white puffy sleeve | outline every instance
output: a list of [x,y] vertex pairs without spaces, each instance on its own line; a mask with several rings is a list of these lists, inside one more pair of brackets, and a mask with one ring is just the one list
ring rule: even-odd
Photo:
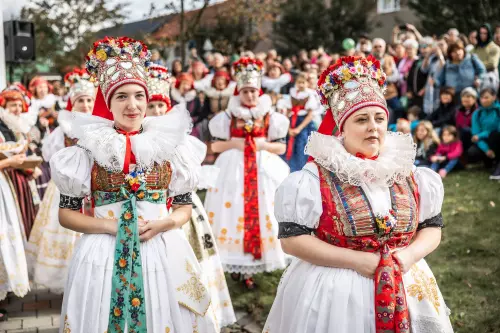
[[231,118],[227,112],[220,112],[214,117],[210,121],[208,126],[209,126],[210,133],[215,140],[230,140],[230,130]]
[[57,127],[52,133],[44,138],[42,142],[42,155],[45,161],[50,161],[51,157],[57,152],[65,147],[64,142],[64,135],[63,131],[61,127]]
[[83,149],[77,146],[72,146],[58,151],[51,157],[50,164],[52,178],[61,193],[60,207],[78,210],[81,208],[83,198],[91,193],[91,170],[93,161],[89,153]]
[[183,142],[175,148],[175,153],[171,161],[172,173],[172,179],[169,186],[169,196],[174,198],[173,204],[191,204],[191,194],[197,187],[201,170],[201,166],[206,154],[206,145],[196,138],[188,134]]
[[285,238],[305,234],[309,234],[318,227],[320,217],[322,213],[322,200],[320,190],[320,184],[317,166],[309,162],[301,171],[294,172],[289,175],[278,188],[275,195],[275,216],[279,224],[279,238]]
[[444,188],[441,177],[435,172],[428,168],[417,167],[414,172],[415,180],[417,184],[420,197],[419,214],[419,230],[428,227],[444,227],[441,212],[444,196]]
[[289,125],[289,118],[282,114],[277,112],[273,112],[270,116],[269,123],[268,136],[268,140],[272,142],[273,141],[284,141],[288,133]]
[[314,112],[319,108],[320,108],[321,105],[317,95],[315,91],[311,89],[311,90],[309,93],[309,97],[305,107],[306,110],[311,110]]

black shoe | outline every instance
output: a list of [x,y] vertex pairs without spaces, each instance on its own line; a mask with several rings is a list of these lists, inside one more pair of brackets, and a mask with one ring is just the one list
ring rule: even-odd
[[498,163],[496,168],[494,172],[490,175],[490,179],[493,180],[500,180],[500,163]]

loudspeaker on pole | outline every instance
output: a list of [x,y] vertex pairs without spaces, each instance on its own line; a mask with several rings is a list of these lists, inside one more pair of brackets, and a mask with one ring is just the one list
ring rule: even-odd
[[35,50],[35,30],[33,22],[23,21],[18,21],[14,20],[4,22],[4,34],[5,56],[6,63],[22,63],[31,62],[36,59]]

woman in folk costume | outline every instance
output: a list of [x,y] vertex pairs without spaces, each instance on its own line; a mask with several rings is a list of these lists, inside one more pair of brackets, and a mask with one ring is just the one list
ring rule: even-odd
[[[0,96],[0,151],[2,157],[0,161],[0,302],[6,298],[8,292],[12,292],[19,297],[24,297],[30,289],[26,259],[24,247],[25,235],[23,222],[16,190],[13,192],[12,183],[6,172],[7,170],[18,167],[24,162],[26,157],[25,152],[28,143],[16,135],[13,129],[21,130],[23,123],[16,120],[14,115],[26,110],[28,106],[20,92],[12,91],[5,91]],[[0,308],[0,322],[7,319],[6,311]]]
[[[218,251],[208,218],[207,214],[200,199],[194,190],[192,194],[193,206],[192,214],[189,222],[183,225],[183,229],[198,260],[201,266],[204,281],[209,288],[212,302],[211,305],[220,328],[226,326],[235,322],[236,320]],[[170,86],[170,75],[167,68],[159,65],[152,65],[149,67],[148,88],[150,96],[146,116],[163,116],[172,109],[169,96]],[[201,173],[198,188],[205,188],[218,176],[218,171],[215,167],[209,166],[204,166]],[[200,141],[192,136],[189,136],[189,140],[193,142],[193,145],[201,145]],[[173,108],[185,108],[184,104],[179,104]]]
[[[63,293],[66,280],[68,267],[72,256],[75,243],[80,234],[72,230],[66,229],[60,225],[58,216],[60,197],[60,193],[54,182],[50,181],[36,218],[26,249],[32,281],[45,287],[56,293]],[[59,126],[44,140],[42,148],[43,157],[46,161],[50,161],[51,157],[61,149],[75,145],[77,140],[71,136],[71,122],[72,112],[91,113],[94,105],[95,95],[94,84],[89,81],[90,77],[86,70],[76,68],[65,76],[65,83],[70,86],[67,110],[60,111],[58,119]]]
[[191,66],[191,72],[193,76],[194,82],[193,84],[195,89],[198,91],[204,91],[210,87],[214,76],[205,65],[202,61],[194,60]]
[[[57,118],[58,114],[55,110],[56,98],[51,92],[52,88],[46,80],[37,76],[30,81],[29,88],[32,95],[30,110],[31,115],[37,118],[36,126],[32,127],[29,134],[30,140],[30,146],[34,153],[38,155],[42,155],[41,149],[44,137],[47,135],[58,126]],[[47,187],[50,180],[50,170],[48,161],[44,161],[39,167],[42,172],[40,176],[36,178],[37,189],[39,193],[40,199],[43,199]]]
[[[18,146],[23,146],[19,152],[28,155],[34,155],[32,150],[29,147],[29,141],[28,134],[35,122],[28,113],[29,106],[28,101],[20,90],[15,87],[9,87],[0,94],[0,107],[3,108],[0,113],[1,132],[0,139],[6,142],[16,142]],[[42,172],[38,167],[31,169],[27,169],[20,167],[11,167],[4,170],[4,174],[8,177],[13,189],[21,215],[22,224],[23,228],[24,242],[27,242],[36,216],[40,199],[35,180]]]
[[[217,114],[226,110],[230,99],[233,96],[237,82],[231,81],[231,76],[227,71],[219,70],[213,76],[210,87],[204,90],[204,93],[207,99],[204,106],[209,109],[208,112],[208,120],[210,120]],[[207,155],[203,164],[213,164],[217,156],[211,149],[211,135],[207,144]]]
[[279,62],[275,61],[267,68],[267,75],[262,77],[262,88],[264,88],[265,92],[271,96],[273,106],[277,105],[277,101],[281,98],[282,88],[292,82],[292,77],[290,73],[286,73],[283,67]]
[[175,85],[171,90],[172,105],[176,105],[182,103],[184,103],[192,118],[193,122],[193,130],[191,134],[203,141],[205,141],[207,134],[202,132],[202,121],[208,117],[204,109],[202,100],[199,98],[198,93],[194,87],[194,80],[192,74],[188,73],[181,73],[176,79]]
[[380,69],[379,61],[370,56],[366,57],[342,57],[323,73],[318,83],[318,91],[329,110],[319,130],[312,134],[305,151],[313,159],[299,172],[293,173],[284,181],[276,192],[275,213],[280,225],[280,239],[286,252],[296,257],[283,275],[276,297],[263,332],[366,333],[402,333],[453,332],[449,319],[449,311],[439,290],[434,276],[423,258],[436,249],[441,239],[443,188],[440,176],[428,168],[414,168],[415,145],[409,135],[387,132],[388,110],[383,94],[385,75]]
[[[180,227],[189,220],[191,213],[191,193],[197,183],[197,173],[206,150],[202,147],[194,147],[187,139],[187,131],[192,124],[186,110],[177,109],[164,116],[144,118],[148,102],[147,75],[150,53],[143,43],[126,37],[106,38],[97,42],[89,53],[86,65],[89,72],[99,85],[93,114],[71,113],[71,136],[78,139],[78,144],[58,151],[50,160],[53,178],[61,193],[59,217],[62,226],[83,233],[74,252],[64,293],[60,332],[94,333],[109,332],[217,332],[217,327],[210,310],[210,298],[199,274],[199,266],[192,250]],[[94,205],[94,218],[79,213],[83,198],[90,194]],[[169,197],[173,198],[173,211],[169,214],[165,203]]]
[[234,280],[243,274],[245,283],[249,288],[255,287],[251,275],[260,272],[268,272],[285,267],[285,257],[277,240],[277,225],[274,215],[273,199],[276,188],[289,173],[289,168],[278,155],[283,154],[286,148],[285,140],[289,124],[287,117],[272,110],[270,98],[266,95],[259,96],[261,92],[262,63],[258,60],[243,58],[233,64],[237,81],[236,95],[230,100],[227,111],[218,114],[210,121],[209,128],[215,141],[212,146],[213,150],[221,153],[214,164],[221,170],[215,186],[208,189],[205,205],[216,238],[224,271],[233,273]]
[[300,171],[307,161],[307,155],[303,152],[306,145],[310,134],[317,129],[313,121],[315,113],[319,106],[315,91],[311,89],[307,88],[307,74],[301,73],[296,77],[295,86],[290,89],[290,95],[285,95],[286,97],[279,101],[277,106],[278,110],[284,110],[290,119],[290,127],[287,138],[287,149],[283,157],[288,164],[291,172]]

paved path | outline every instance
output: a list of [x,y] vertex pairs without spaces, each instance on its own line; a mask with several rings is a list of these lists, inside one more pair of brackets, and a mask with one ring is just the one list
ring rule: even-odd
[[[4,322],[0,322],[0,333],[59,333],[60,313],[62,302],[62,296],[51,293],[49,290],[40,288],[33,286],[31,292],[22,299],[12,295],[0,303],[0,308],[5,308],[9,313],[8,321]],[[262,333],[262,328],[252,320],[251,316],[243,312],[236,312],[238,323],[228,328],[224,328],[221,333]]]

